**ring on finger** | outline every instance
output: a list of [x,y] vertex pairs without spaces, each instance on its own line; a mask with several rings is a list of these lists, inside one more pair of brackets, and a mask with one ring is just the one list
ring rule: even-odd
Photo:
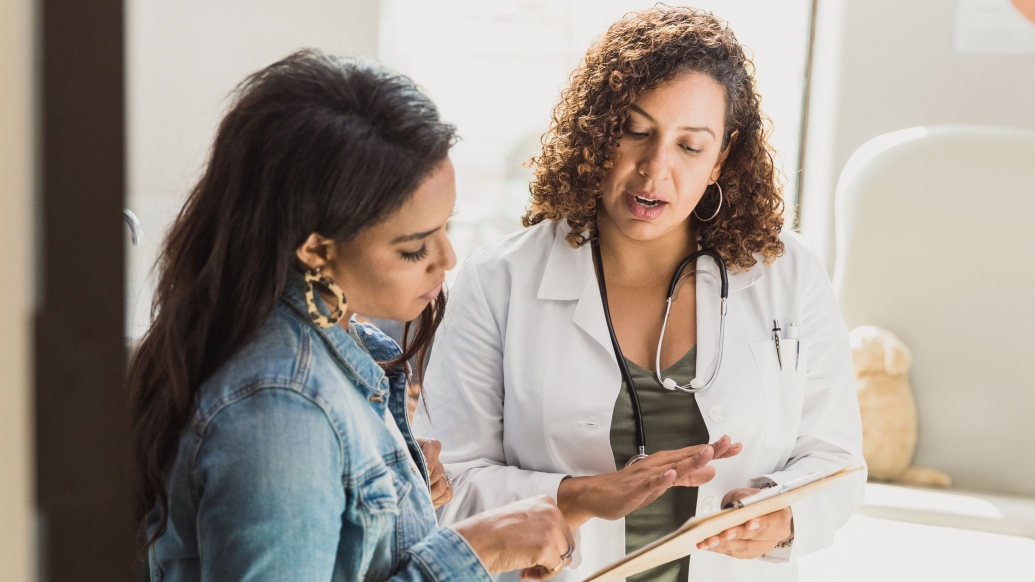
[[442,477],[448,487],[452,487],[453,479],[452,477],[444,473]]
[[561,569],[564,565],[572,556],[574,550],[573,546],[569,544],[568,549],[566,553],[560,556],[560,561],[557,566],[554,567],[549,570],[551,572],[555,572]]

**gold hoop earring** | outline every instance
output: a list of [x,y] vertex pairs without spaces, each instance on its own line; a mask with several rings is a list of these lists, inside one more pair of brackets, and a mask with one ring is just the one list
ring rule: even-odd
[[723,202],[723,193],[721,187],[717,181],[714,184],[718,190],[719,196],[719,202],[716,209],[712,215],[707,219],[701,218],[697,213],[695,208],[693,212],[694,216],[698,218],[702,222],[708,222],[715,219],[721,209]]
[[[308,312],[313,322],[323,329],[332,327],[338,323],[344,315],[347,308],[347,301],[343,291],[336,283],[321,274],[320,269],[311,269],[305,273],[305,280],[306,286],[305,295]],[[338,303],[336,308],[328,317],[321,314],[316,305],[314,283],[319,284],[325,287],[336,296]]]

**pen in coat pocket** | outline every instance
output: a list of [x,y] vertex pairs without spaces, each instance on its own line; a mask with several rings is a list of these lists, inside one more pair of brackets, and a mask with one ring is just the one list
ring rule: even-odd
[[775,342],[775,346],[780,370],[783,370],[782,363],[782,359],[779,333],[781,330],[778,323],[778,320],[773,320],[774,326],[772,330],[773,334],[773,339]]

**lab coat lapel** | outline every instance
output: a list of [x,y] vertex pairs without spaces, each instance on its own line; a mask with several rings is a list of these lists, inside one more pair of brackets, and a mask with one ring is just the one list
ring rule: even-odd
[[556,224],[553,245],[545,267],[542,281],[537,295],[539,299],[558,300],[578,300],[572,318],[573,323],[583,330],[606,350],[613,358],[613,350],[604,315],[603,306],[598,287],[593,266],[590,246],[586,244],[576,249],[571,247],[565,238],[569,230],[566,225]]
[[598,285],[594,275],[586,279],[581,295],[573,315],[573,322],[591,336],[610,355],[615,358],[614,351],[606,321]]
[[537,295],[538,299],[553,300],[574,300],[581,298],[586,278],[593,275],[593,268],[588,244],[576,249],[568,244],[566,238],[569,228],[562,223],[554,223],[554,240],[543,273],[543,277]]

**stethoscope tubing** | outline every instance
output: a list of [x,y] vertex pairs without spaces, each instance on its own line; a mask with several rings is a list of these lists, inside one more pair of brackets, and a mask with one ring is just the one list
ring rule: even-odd
[[[686,393],[695,394],[707,390],[716,380],[722,362],[726,312],[727,314],[727,298],[721,296],[719,340],[719,347],[714,368],[707,382],[699,388],[694,388],[692,384],[682,385],[675,384],[672,388]],[[664,380],[660,374],[661,368],[660,359],[665,332],[673,298],[669,296],[666,303],[666,312],[663,321],[656,353],[655,374],[658,382],[664,386]],[[698,270],[693,273],[709,273],[706,271]]]
[[594,241],[592,245],[593,258],[596,269],[599,290],[602,302],[604,314],[613,348],[621,375],[629,388],[629,392],[637,436],[637,444],[638,454],[631,458],[625,465],[628,466],[647,456],[645,452],[645,432],[642,424],[643,420],[637,393],[631,380],[631,376],[613,327],[609,309],[609,305],[603,271],[598,242]]
[[[712,385],[717,377],[722,361],[728,293],[728,277],[725,262],[719,254],[710,250],[701,250],[690,254],[681,263],[673,275],[669,286],[664,317],[656,355],[655,370],[658,381],[664,385],[664,381],[661,377],[660,357],[663,339],[675,293],[683,272],[693,261],[702,256],[708,256],[716,262],[720,275],[720,297],[721,301],[719,343],[715,366],[709,379],[701,388],[695,388],[691,385],[681,386],[676,384],[674,388],[686,393],[696,393],[704,391]],[[606,285],[598,241],[592,241],[592,255],[606,322],[620,372],[629,392],[637,436],[637,454],[629,459],[625,466],[627,467],[646,457],[645,430],[638,395],[612,324],[607,296]],[[696,270],[690,274],[695,275],[699,272],[708,273]]]

